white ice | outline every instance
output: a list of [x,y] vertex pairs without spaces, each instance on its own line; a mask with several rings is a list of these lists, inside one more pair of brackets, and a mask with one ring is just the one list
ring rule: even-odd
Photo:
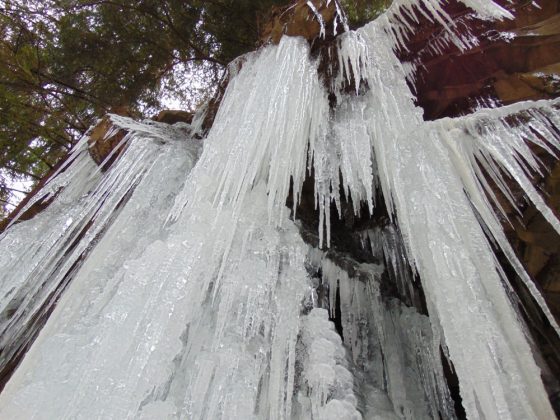
[[[340,73],[334,84],[336,89],[353,80],[354,94],[337,92],[337,109],[332,109],[305,40],[284,37],[278,46],[269,46],[244,57],[229,86],[203,148],[189,125],[167,126],[112,117],[116,125],[131,133],[123,142],[124,153],[107,173],[99,172],[86,154],[86,139],[79,144],[66,170],[51,181],[44,193],[57,197],[46,211],[30,221],[12,226],[0,239],[2,348],[16,353],[40,327],[35,321],[52,309],[52,314],[0,397],[0,418],[147,418],[215,419],[220,418],[432,418],[438,412],[454,416],[442,371],[441,348],[452,361],[459,379],[462,402],[469,418],[502,419],[554,418],[521,320],[513,308],[501,278],[502,272],[485,235],[485,228],[509,258],[555,327],[554,319],[503,236],[482,171],[497,175],[502,170],[510,175],[557,230],[560,225],[529,181],[526,171],[541,169],[525,142],[533,141],[553,152],[558,148],[558,103],[523,103],[507,109],[481,110],[469,117],[425,123],[406,82],[407,73],[393,52],[406,36],[405,21],[418,12],[417,3],[402,1],[367,27],[339,36]],[[399,264],[406,260],[422,281],[429,318],[395,300],[384,300],[378,287],[382,266],[361,265],[362,276],[352,277],[316,249],[311,258],[285,203],[292,188],[295,212],[305,177],[313,170],[321,247],[330,246],[331,203],[341,206],[340,190],[352,199],[357,213],[361,202],[373,211],[377,189],[381,191],[405,244],[396,249],[395,232],[365,232],[374,252],[383,252],[385,260],[403,274],[397,287],[404,292],[414,280]],[[320,270],[328,287],[331,315],[339,288],[344,340],[338,338],[325,310],[316,307],[306,312],[305,305],[314,295],[306,264]],[[505,11],[488,0],[465,1],[485,18],[509,17]],[[423,2],[431,18],[450,25],[437,0]],[[520,114],[525,125],[512,125],[506,117]],[[509,192],[503,178],[495,177],[506,196]]]

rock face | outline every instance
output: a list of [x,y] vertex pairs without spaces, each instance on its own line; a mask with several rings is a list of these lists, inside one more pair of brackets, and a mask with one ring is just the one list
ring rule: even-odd
[[[283,35],[292,36],[301,36],[311,42],[320,35],[322,27],[328,26],[334,22],[337,14],[337,5],[336,1],[316,0],[309,1],[303,0],[298,0],[286,6],[273,8],[269,22],[264,26],[261,37],[262,43],[269,41],[278,44]],[[310,3],[313,6],[314,10],[310,7]]]
[[444,7],[456,24],[459,32],[468,37],[470,33],[477,37],[479,44],[462,51],[452,44],[436,51],[431,48],[437,41],[446,38],[442,27],[424,20],[419,21],[418,29],[407,44],[408,51],[401,51],[401,59],[419,64],[418,72],[414,84],[418,98],[418,104],[425,110],[425,118],[430,120],[448,116],[454,116],[471,111],[477,104],[494,101],[505,105],[524,100],[557,97],[560,93],[560,3],[556,0],[539,0],[532,2],[524,2],[517,0],[510,3],[497,1],[514,14],[514,19],[500,22],[489,22],[476,19],[473,13],[457,2],[452,1]]
[[[93,160],[100,166],[122,140],[126,134],[126,131],[120,130],[112,134],[113,126],[109,117],[105,115],[91,131],[88,138],[89,152]],[[119,154],[115,154],[110,160],[103,165],[106,170]]]
[[154,121],[170,124],[174,124],[178,122],[183,122],[189,124],[192,122],[193,117],[193,113],[188,111],[176,110],[163,110],[158,113],[158,115],[154,117]]

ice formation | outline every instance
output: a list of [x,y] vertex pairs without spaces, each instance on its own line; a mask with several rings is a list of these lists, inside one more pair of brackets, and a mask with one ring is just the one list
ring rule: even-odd
[[[103,177],[94,162],[90,159],[87,150],[87,138],[80,141],[69,160],[67,170],[51,181],[36,199],[48,199],[52,196],[56,197],[51,206],[31,223],[18,224],[7,230],[0,242],[0,265],[2,269],[0,308],[2,316],[0,326],[0,364],[2,368],[36,335],[52,308],[52,304],[63,292],[84,258],[119,216],[123,204],[129,202],[130,195],[137,189],[144,189],[155,205],[160,206],[184,180],[170,177],[165,170],[165,166],[182,168],[183,171],[190,167],[198,156],[200,147],[195,144],[188,146],[173,141],[173,149],[160,147],[155,142],[138,142],[137,147],[127,149],[122,159],[118,161],[117,169]],[[143,208],[133,200],[129,204],[138,207],[126,225],[121,226],[123,232],[128,231],[129,239],[119,244],[124,250],[140,239],[132,237],[134,231],[148,229],[148,220],[157,220],[159,212],[155,206]],[[155,132],[154,137],[164,139],[179,134],[168,128],[163,128],[166,132]],[[183,156],[179,162],[174,154]],[[166,181],[164,185],[159,185],[162,179]]]
[[[121,144],[123,152],[105,174],[88,157],[86,138],[79,143],[64,171],[50,181],[42,195],[55,198],[47,210],[32,220],[14,225],[0,239],[1,368],[35,340],[0,396],[0,418],[61,419],[185,418],[194,419],[238,418],[395,419],[456,418],[454,404],[443,367],[451,359],[459,382],[463,406],[469,418],[502,419],[548,419],[554,416],[520,318],[509,299],[502,272],[487,237],[491,237],[510,260],[557,332],[558,326],[506,240],[485,173],[489,173],[506,196],[511,196],[504,172],[516,181],[558,232],[560,225],[526,175],[541,168],[526,143],[532,142],[554,154],[559,150],[559,102],[522,103],[506,108],[482,109],[466,117],[425,123],[406,83],[407,71],[394,55],[395,45],[406,36],[401,25],[414,15],[413,2],[399,2],[373,23],[338,37],[339,74],[330,87],[338,93],[336,109],[330,107],[327,92],[305,40],[284,37],[278,46],[268,46],[243,58],[242,69],[232,77],[210,133],[203,141],[195,138],[196,127],[137,122],[114,116],[114,125],[129,132]],[[378,264],[360,264],[330,251],[331,202],[340,214],[343,199],[351,198],[357,215],[362,204],[373,213],[380,190],[394,224],[360,233]],[[298,228],[297,205],[310,171],[319,218],[318,249],[304,243]],[[390,270],[400,295],[411,297],[409,302],[381,296],[382,275]],[[492,3],[480,0],[465,3],[485,17],[507,17],[507,12]],[[437,1],[424,1],[431,17],[449,23]],[[427,306],[422,312],[414,300],[419,277]],[[355,83],[353,93],[341,93],[347,83]],[[291,193],[295,205],[290,210],[284,204]],[[337,328],[328,317],[339,319]]]

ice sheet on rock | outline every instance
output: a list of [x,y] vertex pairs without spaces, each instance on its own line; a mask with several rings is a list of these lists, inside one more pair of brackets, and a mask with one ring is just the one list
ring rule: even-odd
[[[318,86],[316,71],[307,58],[308,47],[300,40],[286,40],[279,46],[263,50],[257,60],[249,59],[231,84],[196,167],[185,180],[185,188],[174,184],[173,191],[183,191],[170,218],[168,201],[152,203],[159,216],[140,247],[119,251],[119,233],[125,224],[127,206],[87,259],[93,262],[82,267],[29,353],[1,396],[2,416],[34,418],[287,418],[291,416],[295,376],[295,360],[301,302],[308,287],[304,262],[306,249],[284,206],[291,175],[302,180],[306,169],[308,139],[313,136],[324,93]],[[143,127],[143,136],[158,137],[158,125]],[[167,175],[183,180],[187,171],[175,168]],[[128,129],[140,130],[129,119],[116,122]],[[153,183],[163,182],[154,172]],[[265,89],[263,74],[268,76]],[[252,83],[264,88],[255,90]]]
[[[231,225],[231,210],[222,210],[219,217],[211,202],[199,202],[199,210],[182,218],[171,231],[161,232],[163,217],[159,217],[142,252],[118,253],[118,260],[113,259],[114,239],[124,222],[115,224],[92,253],[92,263],[82,268],[20,368],[2,395],[2,416],[33,418],[286,418],[290,415],[294,372],[295,348],[299,327],[299,307],[307,287],[303,262],[306,250],[294,225],[286,220],[282,231],[267,225],[266,190],[261,186],[251,192],[238,222],[230,252],[224,263],[227,269],[218,287],[215,281],[226,245],[222,233]],[[211,224],[221,227],[209,231]]]
[[434,331],[443,330],[445,342],[459,378],[463,403],[468,416],[491,418],[545,418],[553,416],[539,373],[519,320],[502,285],[494,256],[465,192],[460,168],[456,167],[447,147],[439,138],[425,138],[421,113],[414,107],[410,92],[405,82],[405,75],[392,51],[393,43],[382,21],[377,21],[358,31],[367,46],[376,46],[357,57],[351,48],[346,54],[350,61],[367,63],[361,69],[361,78],[367,81],[370,91],[364,95],[371,105],[369,115],[371,137],[383,192],[391,213],[395,214],[407,248],[407,254],[421,277],[431,318]]
[[[0,349],[0,365],[6,366],[34,337],[58,298],[63,292],[84,259],[102,236],[126,203],[134,190],[143,184],[147,176],[159,176],[165,180],[163,169],[173,161],[169,151],[160,148],[148,139],[139,138],[131,140],[137,143],[134,148],[129,148],[110,171],[102,175],[88,155],[86,148],[87,143],[80,143],[76,157],[65,171],[51,181],[40,195],[56,195],[55,201],[43,212],[30,221],[10,227],[0,240],[0,269],[3,274],[0,284]],[[197,154],[197,145],[186,145],[186,141],[180,146],[174,146],[175,154],[179,148],[185,159],[192,166]],[[160,191],[171,192],[165,188]]]
[[514,105],[497,109],[482,109],[471,115],[457,119],[444,119],[428,125],[424,128],[426,137],[431,137],[446,144],[456,169],[459,173],[468,196],[484,223],[543,311],[551,325],[560,336],[560,328],[539,291],[526,272],[505,235],[500,222],[500,218],[508,218],[488,181],[488,175],[516,210],[517,205],[504,173],[517,183],[526,194],[528,198],[556,231],[560,234],[560,222],[548,206],[534,185],[528,174],[541,173],[543,169],[541,163],[530,148],[531,143],[557,156],[560,149],[560,113],[558,109],[560,101],[546,101],[519,103]]

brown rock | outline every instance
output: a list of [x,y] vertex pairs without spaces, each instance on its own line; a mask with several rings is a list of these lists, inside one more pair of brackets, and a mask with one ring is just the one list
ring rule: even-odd
[[154,119],[155,121],[170,124],[174,124],[178,122],[183,122],[189,124],[192,122],[193,117],[193,113],[188,111],[178,110],[161,110],[158,114]]
[[[55,199],[58,192],[47,199],[45,198],[38,200],[26,210],[23,213],[22,211],[41,190],[49,179],[63,166],[67,159],[67,156],[59,162],[41,179],[17,206],[6,218],[0,221],[0,235],[12,222],[17,223],[31,219],[50,205],[53,200]],[[17,218],[16,222],[13,221]]]
[[442,27],[422,20],[415,34],[407,44],[408,51],[401,52],[401,56],[406,62],[419,57],[421,64],[415,84],[419,104],[425,111],[425,119],[431,119],[460,115],[473,109],[481,99],[491,98],[503,104],[508,104],[523,100],[533,100],[557,97],[560,93],[559,82],[557,77],[560,65],[560,3],[556,0],[538,0],[534,2],[523,2],[519,0],[510,3],[500,2],[515,15],[515,19],[498,22],[477,21],[472,12],[457,2],[451,1],[444,9],[456,20],[471,21],[470,28],[479,40],[479,45],[463,52],[454,46],[447,46],[441,54],[432,53],[427,47],[433,40],[441,37],[443,33]]
[[[114,128],[109,117],[105,115],[91,131],[88,138],[89,152],[93,160],[100,166],[122,140],[127,132],[123,130],[119,130],[114,133],[111,133]],[[119,154],[117,153],[107,162],[106,162],[103,169],[106,170]]]
[[269,22],[264,27],[261,36],[261,40],[263,43],[267,42],[278,43],[283,35],[294,36],[303,36],[307,41],[312,41],[320,35],[321,29],[321,19],[325,27],[333,23],[336,13],[336,1],[316,0],[311,1],[316,11],[315,13],[305,0],[298,0],[289,5],[281,8],[273,8]]

